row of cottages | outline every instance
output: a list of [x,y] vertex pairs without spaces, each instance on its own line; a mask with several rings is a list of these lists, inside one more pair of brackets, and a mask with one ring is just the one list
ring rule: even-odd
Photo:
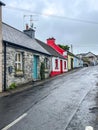
[[52,55],[51,60],[51,66],[52,66],[50,75],[51,77],[62,73],[67,72],[67,58],[66,58],[58,53],[57,51],[48,45],[41,41],[37,39],[38,43]]
[[76,68],[83,67],[83,60],[72,53],[68,51],[66,51],[61,48],[55,43],[55,39],[54,38],[51,38],[47,39],[47,44],[59,53],[59,54],[63,56],[68,60],[66,62],[67,70],[70,70]]
[[[68,71],[69,70],[75,68],[76,66],[74,63],[74,59],[77,57],[74,55],[62,49],[57,45],[55,44],[55,40],[56,39],[52,38],[47,39],[47,43],[45,43],[35,38],[35,30],[26,26],[26,30],[25,30],[22,32],[2,22],[2,13],[1,15],[2,10],[2,6],[5,5],[4,3],[0,2],[0,91],[6,90],[8,88],[14,83],[17,85],[26,83],[32,81],[40,80],[41,78],[40,71],[41,67],[41,63],[44,63],[45,67],[45,78],[51,77]],[[77,67],[79,67],[78,64],[77,65]],[[76,57],[75,58],[71,58],[74,57]],[[71,67],[68,66],[72,65],[71,66]]]
[[17,85],[26,83],[32,81],[39,80],[41,79],[40,72],[41,63],[43,62],[45,65],[45,78],[49,78],[47,77],[52,76],[62,73],[63,73],[67,71],[67,58],[60,54],[52,48],[47,44],[44,43],[37,39],[35,39],[35,30],[32,29],[27,27],[26,25],[26,30],[25,30],[22,32],[2,22],[2,13],[1,15],[2,10],[2,6],[6,5],[0,1],[0,89],[1,93],[4,89],[4,91],[11,85],[14,83]]

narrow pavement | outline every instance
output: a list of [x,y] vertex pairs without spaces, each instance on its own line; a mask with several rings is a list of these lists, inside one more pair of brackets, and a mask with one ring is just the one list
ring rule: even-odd
[[10,130],[85,130],[86,125],[90,125],[97,129],[98,129],[98,125],[97,124],[98,120],[97,115],[98,117],[98,100],[97,102],[98,96],[98,66],[94,66],[96,67],[87,67],[73,73],[72,73],[58,77],[55,79],[43,84],[25,91],[8,96],[0,98],[0,129],[5,130],[9,129]]

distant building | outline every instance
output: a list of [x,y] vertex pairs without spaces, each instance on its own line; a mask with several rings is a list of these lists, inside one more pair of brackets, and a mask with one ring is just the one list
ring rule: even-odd
[[83,67],[83,60],[72,53],[71,52],[67,52],[68,56],[68,70],[72,70],[71,69]]
[[84,64],[85,65],[90,66],[94,66],[98,64],[98,60],[97,56],[93,53],[91,52],[86,53],[77,54],[77,57],[81,58],[82,60],[83,58]]

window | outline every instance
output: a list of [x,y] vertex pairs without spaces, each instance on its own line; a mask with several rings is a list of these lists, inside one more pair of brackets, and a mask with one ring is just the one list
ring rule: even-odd
[[66,61],[64,61],[64,69],[66,69]]
[[58,59],[55,59],[55,69],[58,69]]
[[18,71],[22,71],[23,69],[23,64],[22,60],[23,58],[23,54],[21,52],[17,52],[15,56],[15,70]]
[[45,69],[49,69],[50,68],[49,64],[49,60],[50,59],[46,58],[44,60],[45,65]]

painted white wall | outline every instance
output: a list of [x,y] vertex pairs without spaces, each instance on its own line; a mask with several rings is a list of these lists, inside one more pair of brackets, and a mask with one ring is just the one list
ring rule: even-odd
[[[52,57],[52,63],[51,67],[52,65],[51,70],[56,72],[60,71],[58,72],[62,71],[60,69],[60,67],[61,69],[60,64],[61,59],[62,61],[63,70],[62,68],[63,72],[64,72],[68,71],[67,60],[62,59],[58,57]],[[55,69],[55,60],[58,59],[58,69]],[[64,67],[64,62],[66,62],[66,70]]]
[[[67,60],[64,60],[63,58],[63,72],[64,72],[68,71]],[[66,70],[64,67],[64,62],[66,62]]]
[[[58,72],[59,70],[60,72],[60,58],[56,57],[52,57],[52,71]],[[55,69],[55,60],[58,59],[58,69]]]

